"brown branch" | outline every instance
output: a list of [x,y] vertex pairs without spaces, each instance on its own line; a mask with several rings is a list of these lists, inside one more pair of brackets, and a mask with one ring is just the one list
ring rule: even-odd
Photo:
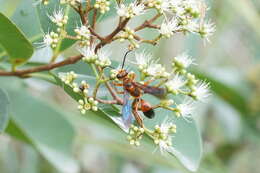
[[136,35],[133,35],[135,40],[136,40],[142,43],[146,43],[154,45],[155,45],[159,42],[156,42],[162,37],[160,35],[155,38],[156,39],[150,40],[146,40],[135,34]]
[[142,24],[134,29],[135,32],[143,29],[147,27],[154,28],[158,29],[159,26],[151,24],[154,22],[154,21],[158,19],[158,18],[162,15],[158,13],[158,14],[154,16],[154,17],[149,20],[145,20]]
[[102,41],[106,39],[104,38],[98,34],[97,34],[93,28],[90,27],[88,28],[92,35],[96,36],[100,41]]
[[96,27],[95,29],[96,26],[97,18],[97,9],[94,9],[93,17],[92,22],[92,27],[95,31]]
[[112,96],[118,103],[119,104],[123,105],[121,104],[123,104],[123,100],[119,97],[118,96],[116,92],[108,82],[105,83],[105,84],[107,88]]
[[26,74],[38,72],[51,70],[55,68],[71,64],[73,64],[80,60],[83,56],[82,55],[78,55],[76,56],[72,56],[68,58],[67,59],[60,62],[47,64],[48,65],[43,65],[32,68],[21,70],[11,71],[9,72],[5,71],[1,71],[0,69],[0,76],[11,76],[24,77]]
[[83,25],[87,25],[88,23],[87,17],[85,16],[81,2],[78,8],[78,12],[79,14]]
[[113,37],[118,33],[125,27],[129,20],[130,19],[126,19],[122,21],[120,20],[122,19],[119,19],[119,23],[118,25],[113,32],[105,37],[103,41],[102,41],[96,46],[95,51],[95,52],[106,44],[111,43],[109,42],[113,41]]
[[[97,9],[94,9],[94,11],[93,15],[91,28],[94,30],[96,29],[97,15]],[[91,38],[90,42],[91,44],[92,45],[95,39],[92,35]]]

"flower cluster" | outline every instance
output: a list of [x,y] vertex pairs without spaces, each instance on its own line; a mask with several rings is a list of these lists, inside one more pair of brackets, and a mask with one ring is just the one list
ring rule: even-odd
[[144,8],[146,7],[142,4],[138,4],[137,2],[133,2],[135,3],[131,3],[127,6],[124,4],[120,4],[118,8],[117,9],[117,14],[122,17],[129,18],[133,18],[134,16],[138,16],[144,13]]
[[142,140],[143,134],[145,131],[143,128],[132,125],[131,126],[129,130],[129,136],[128,134],[127,138],[131,145],[139,146],[140,144],[139,140],[140,142],[141,138]]
[[52,15],[49,15],[50,20],[54,23],[59,27],[63,27],[67,24],[68,18],[68,16],[66,15],[64,15],[64,13],[62,9],[57,9],[59,10],[54,11]]
[[89,90],[88,91],[89,87],[89,86],[86,81],[83,80],[83,82],[82,80],[79,86],[77,83],[73,83],[72,87],[74,92],[78,93],[82,93],[82,96],[83,94],[86,98],[88,96]]
[[170,5],[169,1],[167,0],[147,0],[145,3],[145,5],[149,8],[156,8],[154,9],[158,10],[159,13],[162,13],[168,10]]
[[78,108],[82,114],[85,114],[87,110],[97,111],[98,109],[97,104],[98,106],[98,101],[94,100],[94,98],[90,97],[88,98],[83,99],[85,100],[80,99],[78,102],[79,103]]
[[83,26],[78,27],[75,29],[74,30],[76,34],[77,39],[80,40],[79,46],[80,45],[82,47],[87,46],[91,45],[90,44],[91,35],[89,30],[86,26],[82,25]]
[[160,64],[159,64],[152,60],[153,59],[151,55],[145,52],[140,52],[142,53],[136,53],[135,56],[136,62],[134,62],[138,67],[139,71],[140,71],[142,76],[148,77],[152,77],[156,79],[159,78],[168,78],[170,74],[167,72],[166,71],[165,67],[164,67]]
[[171,122],[164,122],[160,125],[156,125],[154,130],[151,134],[152,138],[153,138],[154,142],[159,148],[161,152],[165,151],[169,151],[169,147],[170,149],[172,146],[172,134],[176,133],[176,125]]
[[118,37],[120,41],[121,42],[125,42],[123,41],[127,40],[131,43],[130,44],[129,48],[132,49],[139,48],[139,44],[135,41],[134,36],[134,32],[135,34],[134,30],[133,30],[128,27],[126,27],[121,33]]
[[84,57],[81,59],[85,62],[90,64],[94,64],[103,68],[107,67],[111,65],[111,62],[109,58],[110,54],[108,51],[101,50],[96,53],[95,54],[94,47],[82,47],[84,48],[80,48],[79,50]]
[[56,48],[59,41],[59,36],[60,38],[59,34],[52,31],[53,32],[48,33],[43,36],[43,41],[44,45],[49,46],[52,48]]
[[164,21],[161,25],[159,32],[163,37],[169,38],[175,33],[173,32],[177,32],[179,28],[178,25],[178,24],[175,18],[171,19],[173,20],[168,21]]
[[[61,7],[49,16],[50,21],[56,25],[56,29],[44,35],[43,40],[44,44],[54,49],[58,47],[63,39],[69,39],[77,41],[78,49],[81,55],[72,57],[73,61],[78,57],[92,68],[96,78],[96,84],[90,87],[86,80],[79,83],[75,82],[78,75],[73,72],[61,73],[59,78],[77,94],[82,97],[78,101],[78,108],[83,115],[87,110],[98,111],[98,104],[116,104],[120,105],[124,104],[125,99],[116,93],[127,94],[126,86],[122,86],[123,92],[116,87],[122,85],[122,78],[132,80],[139,83],[134,87],[141,85],[148,88],[146,92],[142,87],[142,92],[139,98],[141,98],[142,94],[157,88],[156,92],[163,91],[167,97],[158,97],[159,101],[156,105],[150,105],[150,103],[143,103],[137,108],[136,112],[132,112],[136,118],[138,126],[131,125],[127,138],[132,145],[139,146],[144,133],[148,134],[161,151],[169,151],[172,146],[172,134],[176,133],[176,125],[169,121],[156,125],[154,129],[150,130],[146,128],[142,120],[143,116],[138,117],[138,110],[142,110],[142,105],[150,106],[154,109],[165,109],[173,112],[176,116],[187,120],[191,118],[196,105],[196,101],[204,101],[209,95],[209,84],[198,79],[188,71],[189,67],[194,64],[194,60],[185,53],[176,56],[169,60],[170,66],[165,66],[159,63],[159,59],[154,59],[151,54],[144,52],[135,52],[135,62],[130,61],[136,65],[140,78],[136,77],[135,73],[129,72],[121,78],[118,74],[126,69],[112,67],[111,53],[103,47],[117,40],[120,42],[129,42],[128,49],[133,50],[139,49],[141,44],[149,44],[154,45],[164,38],[170,38],[176,33],[195,33],[208,40],[215,30],[215,26],[212,22],[205,20],[205,15],[207,8],[202,1],[194,0],[146,0],[144,1],[136,0],[130,3],[123,1],[115,1],[119,23],[112,32],[104,36],[99,34],[96,28],[98,16],[102,15],[110,10],[110,0],[97,0],[93,1],[87,0],[85,4],[82,0],[60,0],[59,4],[65,4],[73,9],[79,14],[81,21],[77,21],[82,25],[73,27],[70,31],[65,30],[72,27],[66,27],[69,18]],[[153,10],[157,13],[153,16],[145,20],[139,25],[130,28],[129,24],[132,19]],[[112,100],[98,98],[98,91],[102,85],[106,86],[111,95]],[[138,32],[144,29],[150,29],[155,31],[155,37],[149,38],[144,37]],[[136,99],[136,95],[129,93],[130,99]],[[42,4],[47,4],[49,0],[41,0]],[[179,99],[175,100],[176,95]]]
[[96,0],[95,5],[94,3],[94,8],[101,10],[100,11],[100,13],[104,13],[110,10],[110,6],[109,8],[110,2],[107,0]]
[[77,74],[73,71],[71,71],[64,74],[65,73],[59,73],[59,76],[60,78],[65,84],[70,85],[72,86],[74,81],[77,77]]
[[[150,54],[143,52],[140,53],[136,53],[135,56],[136,62],[132,62],[137,65],[139,71],[143,77],[142,80],[147,81],[154,82],[158,81],[160,85],[165,87],[168,94],[184,96],[190,99],[185,99],[183,103],[179,104],[170,100],[165,100],[159,104],[160,106],[170,110],[174,111],[178,117],[181,116],[185,118],[190,117],[193,111],[195,106],[194,102],[197,100],[200,101],[204,101],[209,95],[209,84],[203,81],[196,79],[194,75],[187,72],[187,68],[192,64],[194,64],[194,60],[185,53],[181,54],[177,56],[172,59],[172,69],[169,73],[161,64],[156,63]],[[176,106],[174,107],[170,106],[173,104]]]

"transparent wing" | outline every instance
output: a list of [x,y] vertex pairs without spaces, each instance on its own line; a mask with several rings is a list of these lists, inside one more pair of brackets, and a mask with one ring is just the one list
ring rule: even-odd
[[129,128],[132,123],[134,119],[132,115],[132,111],[130,97],[129,93],[125,91],[124,95],[123,100],[122,115],[123,121],[126,127]]

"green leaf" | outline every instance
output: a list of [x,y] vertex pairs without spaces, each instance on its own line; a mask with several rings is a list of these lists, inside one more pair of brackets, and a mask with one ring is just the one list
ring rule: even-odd
[[66,118],[62,115],[61,111],[59,111],[45,102],[34,97],[29,95],[25,90],[21,91],[9,90],[12,109],[11,120],[12,118],[12,123],[7,129],[8,133],[13,136],[19,136],[19,139],[25,139],[25,143],[26,142],[32,143],[39,152],[52,164],[59,170],[62,172],[68,171],[69,172],[74,172],[78,165],[72,157],[71,152],[73,141],[75,134],[74,128]]
[[[145,120],[144,122],[147,127],[154,128],[155,124],[159,124],[166,119],[171,119],[176,123],[178,132],[174,135],[173,142],[174,150],[170,154],[176,156],[185,167],[191,171],[195,171],[198,169],[202,154],[202,148],[201,137],[198,129],[193,119],[188,122],[182,118],[176,118],[175,115],[172,115],[172,112],[166,111],[156,111],[156,117],[152,120]],[[99,111],[95,113],[97,116],[102,117],[102,119],[107,121],[112,122],[121,128],[126,131],[122,125],[122,123],[119,110],[112,108],[111,106],[105,105],[106,106],[99,107]],[[65,91],[68,94],[77,101],[84,98],[82,96],[74,92],[72,88],[61,81],[57,75],[53,74],[57,82]],[[154,147],[151,152],[155,149],[154,143],[149,139],[149,144],[150,148]],[[172,156],[167,158],[173,161],[177,161]],[[92,114],[88,112],[87,115]],[[83,75],[79,75],[82,76],[87,76]]]
[[6,92],[0,88],[0,133],[4,131],[8,123],[9,119],[9,106],[10,104],[9,99]]
[[250,116],[249,103],[248,98],[242,95],[242,93],[228,85],[220,81],[219,81],[208,75],[199,71],[194,70],[193,72],[198,78],[205,79],[210,83],[211,87],[211,89],[214,93],[225,101],[236,110],[240,112],[240,116],[242,120],[244,120],[246,126],[250,129],[257,135],[259,136],[259,130],[256,118],[258,117],[254,116]]
[[0,24],[1,22],[0,29],[0,43],[8,53],[11,63],[18,65],[19,64],[23,63],[29,59],[32,56],[33,52],[33,48],[31,44],[26,38],[22,32],[17,28],[15,24],[10,21],[4,14],[0,13]]

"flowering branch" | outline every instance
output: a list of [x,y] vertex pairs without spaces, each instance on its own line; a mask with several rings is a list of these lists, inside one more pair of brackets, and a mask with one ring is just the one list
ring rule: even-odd
[[[73,71],[59,74],[60,80],[73,89],[74,92],[81,95],[82,99],[78,100],[78,108],[83,115],[87,110],[98,111],[98,103],[116,105],[123,105],[122,113],[123,115],[122,121],[126,126],[130,126],[129,131],[128,139],[130,143],[137,146],[144,133],[148,134],[154,141],[155,144],[162,150],[170,151],[172,146],[172,134],[176,132],[176,126],[171,122],[166,122],[155,126],[152,130],[146,128],[138,111],[140,111],[149,118],[153,118],[153,110],[158,108],[168,110],[174,112],[177,117],[190,118],[196,101],[204,101],[209,94],[209,84],[203,81],[199,81],[196,77],[187,71],[188,67],[193,64],[193,59],[184,53],[175,57],[171,60],[172,66],[171,71],[166,71],[165,67],[155,61],[151,55],[144,52],[135,54],[136,61],[134,62],[139,72],[140,80],[136,79],[136,73],[128,72],[124,69],[110,69],[111,66],[110,53],[101,48],[117,40],[121,42],[128,41],[128,50],[134,50],[139,48],[141,43],[146,43],[155,45],[162,39],[169,38],[176,33],[194,33],[199,35],[207,40],[211,36],[215,29],[214,25],[210,22],[204,22],[204,13],[206,9],[200,9],[201,5],[198,1],[188,0],[177,1],[159,0],[139,0],[126,4],[119,0],[117,2],[117,7],[118,23],[112,31],[107,36],[102,36],[97,33],[97,23],[98,15],[106,13],[110,10],[110,0],[95,0],[92,5],[90,0],[86,0],[86,6],[83,6],[82,0],[60,0],[59,3],[67,5],[71,7],[79,14],[81,25],[74,28],[75,35],[68,35],[66,27],[69,16],[63,13],[62,9],[55,11],[49,18],[57,27],[57,29],[45,34],[43,40],[44,45],[53,48],[54,54],[50,63],[32,68],[10,71],[0,71],[0,76],[7,76],[28,77],[31,73],[47,71],[67,65],[76,63],[80,60],[90,65],[95,75],[96,82],[94,86],[90,86],[87,81],[75,82],[77,75]],[[64,38],[76,40],[79,47],[79,55],[69,57],[61,62],[54,62],[60,53],[59,48]],[[132,29],[128,25],[129,21],[133,18],[146,13],[148,10],[156,10],[157,14]],[[136,33],[146,28],[158,31],[157,37],[145,39]],[[106,100],[98,98],[98,92],[103,84],[112,97],[112,100]],[[153,95],[158,97],[159,103],[152,105],[141,97],[145,93]],[[168,95],[177,95],[184,100],[180,103],[178,100],[166,99]],[[130,125],[132,114],[134,115],[139,126]],[[128,102],[128,96],[134,99],[131,105]],[[90,12],[93,14],[91,23],[88,21]],[[44,5],[48,5],[48,0],[40,0]],[[118,92],[117,86],[121,86],[124,92]],[[155,24],[158,18],[163,18],[163,20]],[[93,92],[89,93],[89,87],[93,87]],[[124,97],[119,96],[124,93]]]

